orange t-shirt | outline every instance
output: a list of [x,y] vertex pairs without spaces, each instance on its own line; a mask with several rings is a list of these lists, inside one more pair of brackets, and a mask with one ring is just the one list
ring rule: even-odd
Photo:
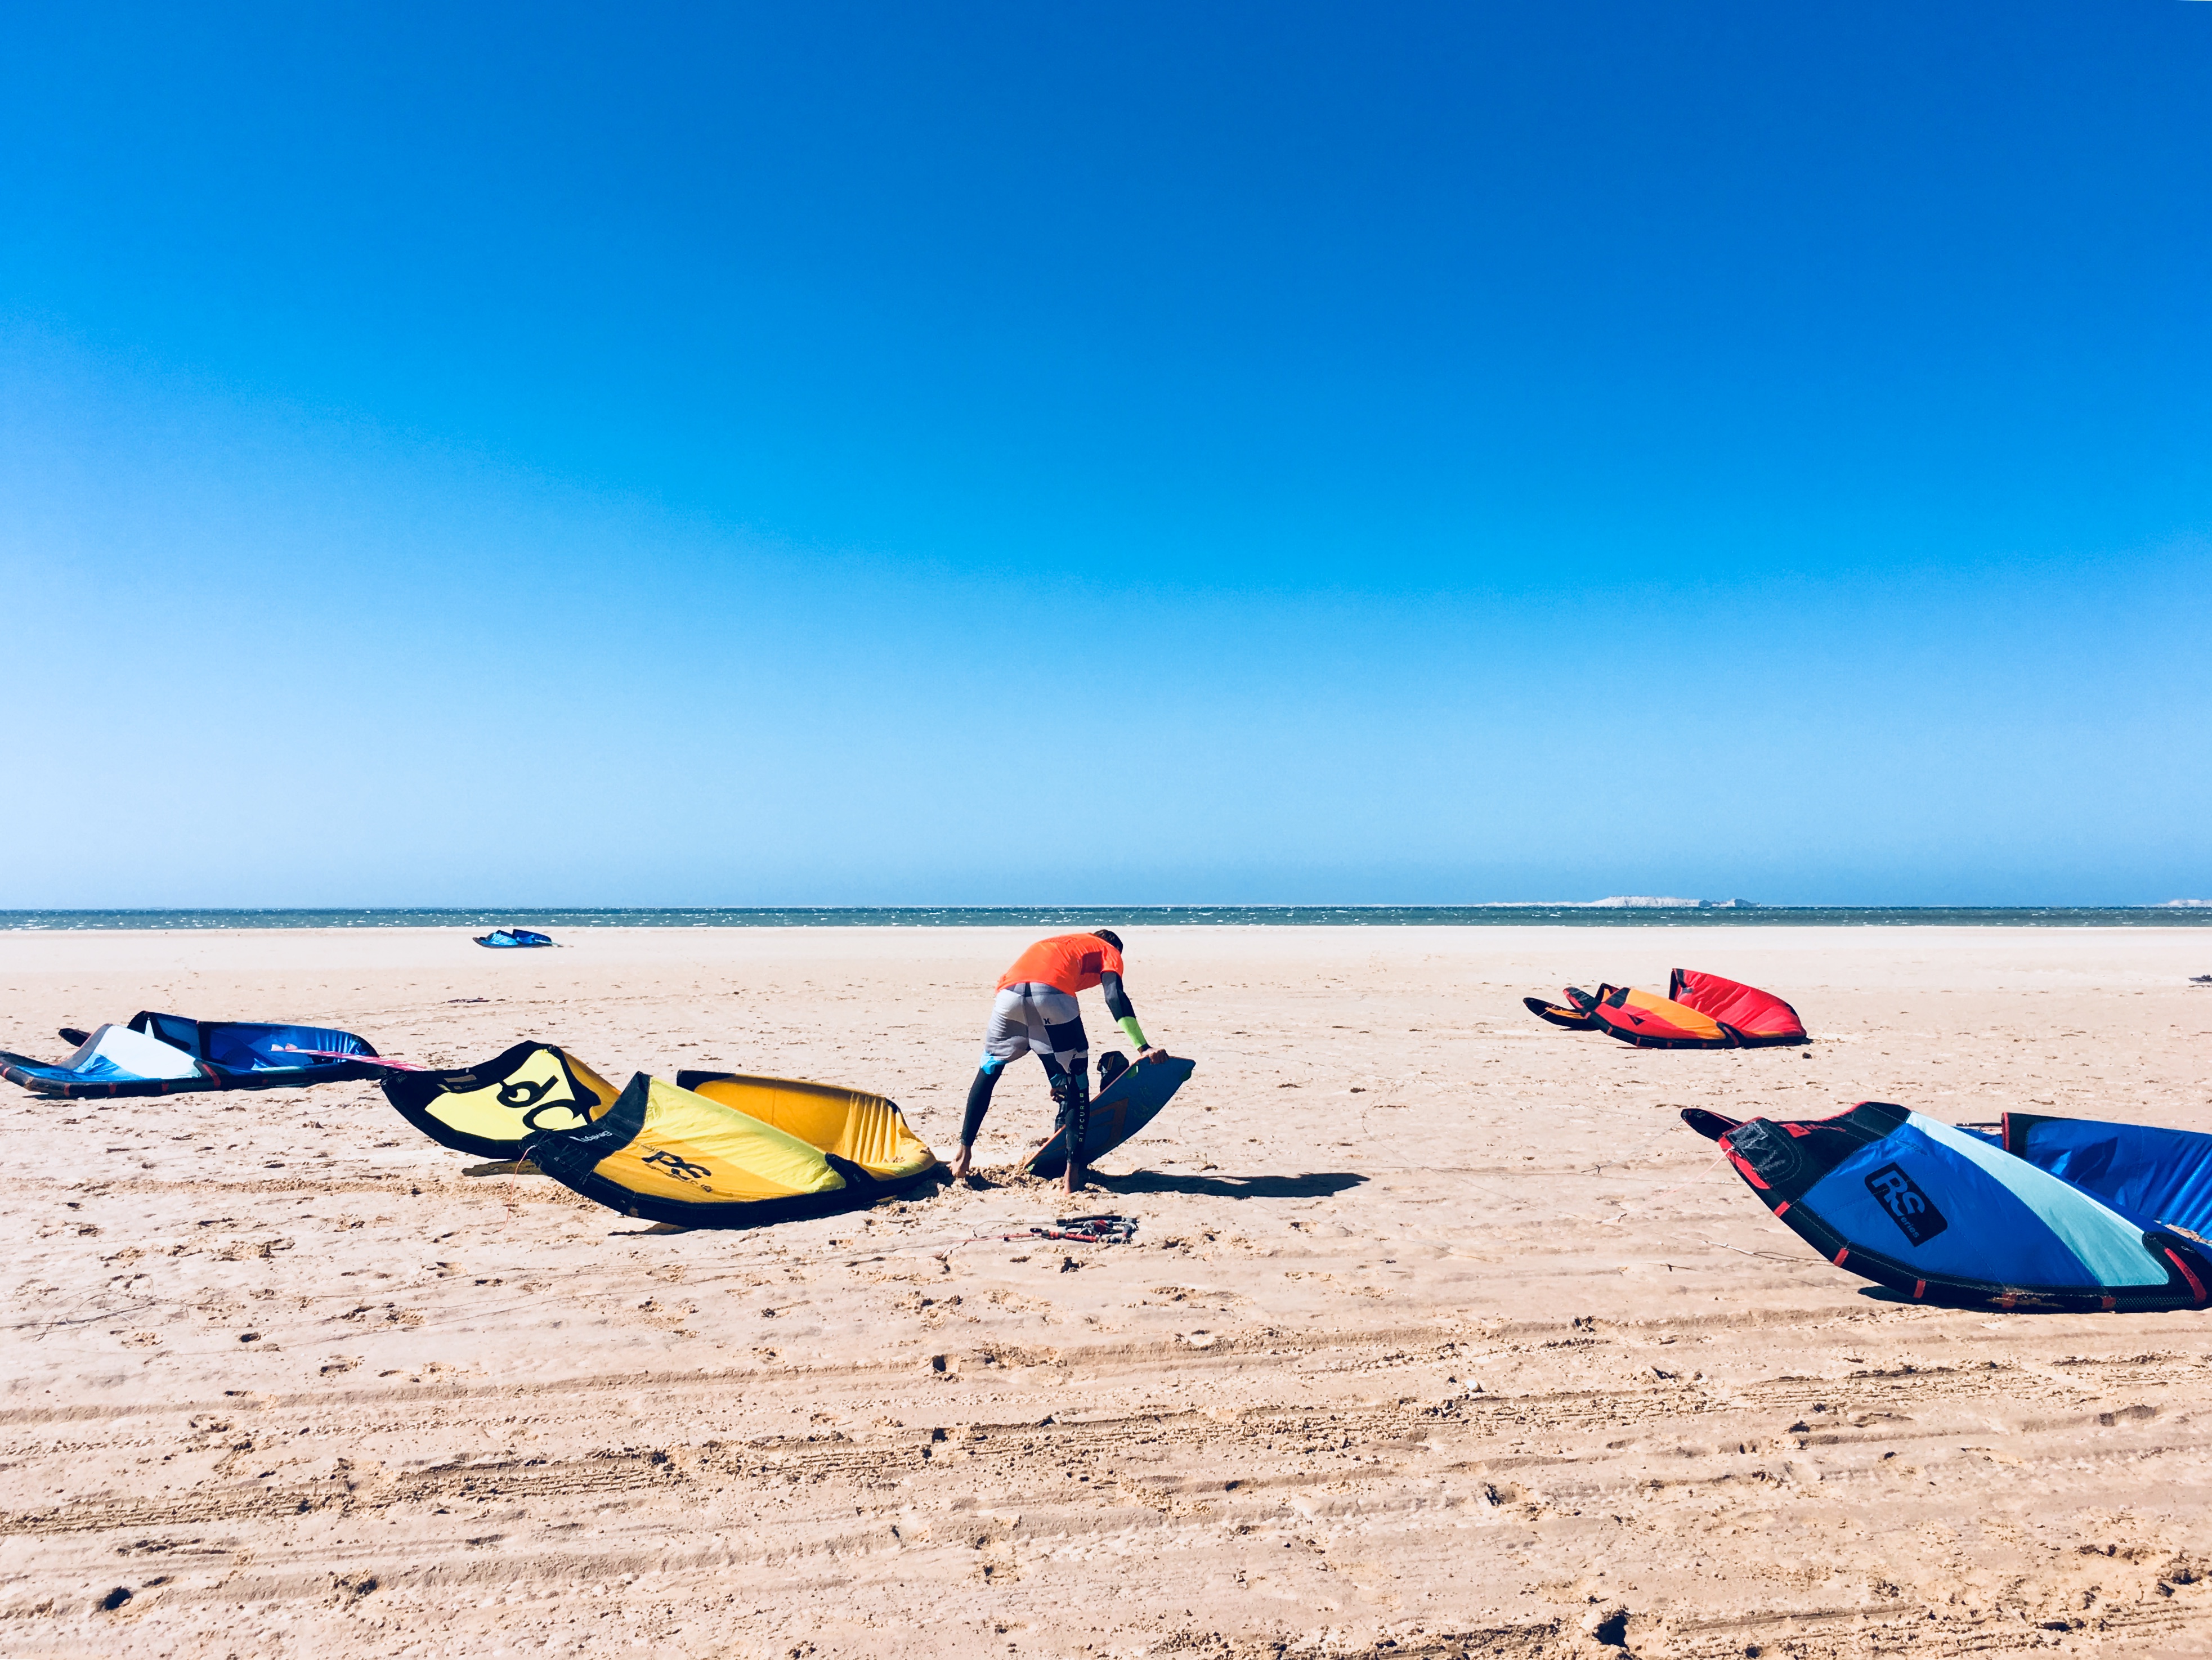
[[1092,934],[1073,934],[1041,940],[1026,949],[999,981],[999,990],[1025,982],[1042,984],[1072,995],[1098,986],[1103,972],[1122,973],[1124,965],[1120,953],[1111,945]]

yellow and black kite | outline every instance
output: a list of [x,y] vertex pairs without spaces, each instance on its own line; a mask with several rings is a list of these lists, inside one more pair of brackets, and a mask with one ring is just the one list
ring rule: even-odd
[[608,1109],[581,1126],[541,1134],[529,1143],[528,1156],[538,1169],[583,1195],[627,1215],[684,1227],[733,1227],[863,1206],[913,1188],[937,1165],[935,1154],[909,1129],[896,1105],[880,1096],[811,1082],[741,1075],[686,1073],[678,1075],[689,1087],[638,1073]]
[[473,1068],[393,1074],[382,1081],[386,1098],[415,1126],[441,1144],[492,1160],[513,1161],[523,1159],[525,1144],[542,1133],[580,1128],[604,1114],[618,1096],[615,1086],[559,1047],[526,1041]]

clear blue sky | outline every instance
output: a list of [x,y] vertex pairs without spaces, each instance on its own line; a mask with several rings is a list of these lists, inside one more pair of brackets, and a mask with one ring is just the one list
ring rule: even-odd
[[1133,4],[14,8],[0,28],[0,904],[1439,902],[1657,892],[1794,902],[2129,902],[2212,893],[2212,6],[2171,0],[1792,4]]

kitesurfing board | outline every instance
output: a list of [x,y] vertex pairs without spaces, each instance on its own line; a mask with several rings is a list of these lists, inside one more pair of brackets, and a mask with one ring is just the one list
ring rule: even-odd
[[[1155,1118],[1195,1069],[1193,1061],[1171,1057],[1155,1062],[1139,1061],[1130,1065],[1091,1104],[1085,1150],[1086,1166],[1133,1137]],[[1024,1162],[1025,1172],[1048,1178],[1063,1175],[1066,1159],[1066,1130],[1056,1128],[1052,1137]]]

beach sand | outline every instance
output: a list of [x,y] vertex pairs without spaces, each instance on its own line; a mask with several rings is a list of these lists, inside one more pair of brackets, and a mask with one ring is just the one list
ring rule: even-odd
[[[1611,1655],[2212,1653],[2212,1320],[2198,1313],[2053,1317],[1941,1311],[1875,1300],[1771,1219],[1675,1109],[1815,1117],[1875,1097],[1964,1122],[2035,1108],[2209,1130],[2212,936],[2190,930],[1492,928],[1127,929],[1131,991],[1149,1033],[1200,1069],[1151,1132],[1109,1158],[1085,1208],[1138,1217],[1135,1243],[1108,1248],[988,1238],[1066,1211],[1056,1190],[1007,1174],[1050,1110],[1038,1068],[1010,1074],[977,1154],[998,1185],[759,1231],[655,1235],[541,1178],[471,1179],[363,1085],[79,1104],[7,1094],[4,1457],[0,1461],[0,1654],[42,1655]],[[880,1089],[949,1157],[994,980],[1027,930],[571,930],[561,951],[492,954],[448,931],[0,934],[0,1047],[58,1058],[55,1030],[155,1010],[336,1024],[405,1059],[463,1064],[531,1037],[563,1043],[612,1077],[714,1064]],[[1657,1054],[1540,1025],[1519,998],[1602,978],[1660,986],[1677,963],[1770,986],[1797,1004],[1817,1039],[1809,1050]]]

